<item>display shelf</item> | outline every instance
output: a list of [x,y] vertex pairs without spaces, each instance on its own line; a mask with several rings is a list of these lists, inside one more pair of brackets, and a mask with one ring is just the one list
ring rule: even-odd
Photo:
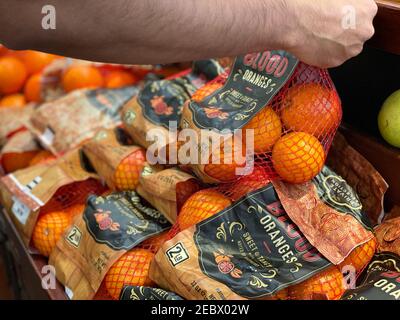
[[11,284],[18,293],[19,298],[25,299],[50,300],[63,300],[67,299],[62,286],[58,281],[55,281],[55,288],[46,290],[42,286],[42,271],[44,266],[48,264],[45,258],[36,254],[32,254],[25,246],[14,225],[8,215],[3,208],[0,207],[0,224],[7,238],[7,246],[12,259],[12,266],[10,266],[15,276],[16,283]]
[[375,34],[373,38],[368,42],[369,45],[382,50],[392,53],[400,55],[400,1],[395,1],[377,0],[379,8],[378,13],[376,17],[374,22],[375,28]]
[[389,206],[396,205],[400,205],[400,149],[392,147],[383,141],[375,137],[357,130],[346,125],[342,125],[341,130],[350,144],[372,164],[380,173],[389,185],[389,188],[386,195],[386,201]]

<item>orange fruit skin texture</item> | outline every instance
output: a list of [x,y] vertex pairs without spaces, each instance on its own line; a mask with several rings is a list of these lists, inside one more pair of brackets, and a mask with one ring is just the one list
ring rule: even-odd
[[369,241],[353,250],[347,258],[338,266],[341,271],[346,266],[353,266],[355,269],[357,274],[361,272],[371,260],[376,251],[377,243],[376,239],[374,238]]
[[15,57],[11,56],[5,56],[0,58],[0,94],[6,95],[15,93],[19,92],[22,88],[26,80],[27,76],[27,72],[25,67],[23,63]]
[[52,212],[41,216],[38,221],[35,227],[33,232],[32,239],[34,245],[42,255],[48,257],[56,245],[57,242],[71,223],[71,218],[69,214],[65,212],[59,211],[61,212]]
[[273,148],[272,157],[273,166],[280,177],[287,182],[297,184],[307,182],[316,176],[321,170],[324,164],[326,155],[323,147],[317,138],[307,133],[301,132],[294,132],[286,135],[279,139]]
[[16,54],[19,59],[23,62],[27,70],[28,74],[28,75],[32,75],[36,73],[41,72],[42,70],[56,59],[60,58],[59,56],[42,52],[29,50],[24,50],[26,51],[21,51],[17,53]]
[[214,215],[231,205],[231,200],[218,191],[211,189],[205,189],[199,191],[194,194],[186,201],[181,210],[178,216],[177,223],[180,230],[184,230]]
[[83,215],[84,211],[86,207],[87,206],[83,203],[79,203],[74,205],[73,205],[65,209],[65,212],[70,216],[71,220],[76,216],[80,216]]
[[1,159],[1,163],[4,170],[6,174],[22,169],[27,168],[32,160],[38,153],[38,151],[26,151],[28,152],[18,153],[7,153],[2,155]]
[[327,89],[318,84],[312,83],[292,87],[288,92],[283,102],[281,117],[286,129],[296,131],[306,132],[315,136],[321,138],[333,133],[340,123],[342,115],[340,99],[334,90]]
[[116,70],[118,71],[113,71],[106,75],[105,80],[105,86],[108,88],[119,88],[135,84],[137,80],[133,74],[127,71],[121,70]]
[[97,68],[90,66],[74,66],[67,69],[62,78],[63,87],[66,92],[70,92],[74,90],[86,88],[90,88],[92,89],[97,88],[104,87],[104,81],[103,77],[101,73]]
[[24,89],[24,93],[25,97],[28,102],[36,102],[38,103],[42,101],[41,94],[41,73],[37,73],[30,76],[25,85]]
[[50,152],[46,150],[42,150],[37,153],[33,159],[29,162],[29,166],[34,166],[34,165],[46,163],[56,159],[56,157]]
[[105,278],[105,285],[108,292],[113,299],[118,300],[122,289],[124,285],[140,286],[152,286],[154,285],[153,281],[149,278],[149,272],[150,264],[155,255],[151,251],[139,248],[135,248],[124,254],[109,270]]
[[320,295],[324,297],[329,300],[339,300],[345,291],[345,286],[342,274],[336,266],[332,266],[301,283],[288,288],[289,296],[290,300],[311,300],[316,297],[312,295]]
[[17,94],[13,94],[7,95],[0,99],[0,107],[21,107],[25,106],[27,102],[24,95],[23,94],[15,93]]
[[117,190],[134,190],[137,186],[139,182],[140,175],[142,171],[146,160],[145,149],[139,149],[128,156],[121,161],[116,170],[114,176],[114,183]]
[[[254,153],[262,153],[270,151],[273,146],[282,135],[282,125],[279,117],[271,107],[265,107],[252,118],[243,128],[244,130],[254,130]],[[242,135],[244,143],[246,140],[246,131],[243,131]]]
[[[235,140],[233,137],[227,139],[219,148],[213,149],[209,158],[209,164],[204,165],[204,170],[207,175],[221,182],[231,182],[238,179],[237,169],[244,168],[246,164],[245,161],[246,148],[242,142],[240,146]],[[225,151],[224,143],[227,145],[227,150]],[[243,162],[244,163],[239,163],[241,157]],[[235,157],[239,158],[237,163]],[[213,161],[214,158],[219,160],[217,161]]]

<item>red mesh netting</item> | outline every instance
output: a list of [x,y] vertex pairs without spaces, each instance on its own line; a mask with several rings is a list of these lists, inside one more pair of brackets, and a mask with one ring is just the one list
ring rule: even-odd
[[73,183],[60,188],[45,206],[40,209],[39,217],[32,234],[32,245],[43,255],[48,257],[55,246],[57,242],[71,223],[73,218],[77,215],[83,213],[87,197],[91,194],[100,195],[107,190],[100,182],[94,179],[89,179],[85,181]]
[[[342,117],[342,112],[340,99],[327,71],[323,70],[300,63],[291,78],[273,99],[270,104],[261,109],[242,129],[254,129],[254,146],[246,144],[244,130],[241,145],[233,144],[233,139],[229,138],[219,148],[213,150],[209,162],[202,170],[209,176],[221,182],[231,182],[239,177],[235,169],[242,168],[246,165],[233,157],[236,152],[240,152],[239,146],[243,150],[237,159],[244,155],[246,147],[255,157],[255,162],[264,169],[271,179],[281,179],[293,183],[302,183],[310,180],[318,174],[323,166],[329,149]],[[222,87],[226,79],[226,74],[209,83],[194,94],[192,99],[198,102]],[[219,159],[220,163],[211,161],[212,157]]]
[[162,245],[167,240],[168,230],[144,241],[137,247],[127,252],[117,261],[113,265],[108,272],[94,299],[97,300],[115,300],[119,298],[122,289],[125,285],[142,286],[152,286],[155,284],[148,278],[150,264],[155,254]]

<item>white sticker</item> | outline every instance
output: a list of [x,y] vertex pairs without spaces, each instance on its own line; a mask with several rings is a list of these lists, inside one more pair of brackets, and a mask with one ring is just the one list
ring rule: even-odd
[[73,297],[73,295],[74,295],[72,290],[70,288],[66,287],[65,288],[65,292],[67,296],[71,301]]
[[174,267],[179,264],[189,259],[189,257],[188,253],[185,248],[181,242],[178,242],[177,244],[170,248],[166,251],[166,254],[169,260]]
[[13,204],[11,208],[11,210],[15,216],[21,224],[25,225],[30,214],[30,209],[16,197],[14,196],[12,198],[13,200]]
[[44,144],[48,145],[52,145],[54,140],[54,135],[53,131],[49,128],[46,128],[44,132],[40,137],[40,138]]

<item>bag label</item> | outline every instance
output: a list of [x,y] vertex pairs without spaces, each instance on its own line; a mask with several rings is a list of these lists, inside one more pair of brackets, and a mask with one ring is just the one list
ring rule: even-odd
[[183,300],[182,298],[174,293],[162,290],[163,289],[138,286],[124,286],[120,296],[120,300]]
[[274,50],[260,53],[248,54],[244,56],[237,57],[234,66],[228,79],[224,86],[200,102],[191,101],[189,107],[193,115],[193,121],[198,128],[205,129],[216,129],[220,130],[227,129],[231,130],[243,127],[263,108],[271,101],[291,77],[298,63],[298,59],[289,53],[281,50]]
[[320,174],[317,175],[313,180],[314,185],[316,186],[319,197],[326,204],[337,211],[344,214],[348,214],[352,216],[367,230],[372,231],[373,229],[370,221],[367,215],[362,212],[362,204],[357,194],[349,184],[341,177],[334,172],[328,167],[324,166]]
[[193,93],[207,82],[218,76],[223,70],[219,64],[215,60],[194,61],[192,72],[178,78],[167,80],[154,81],[145,86],[138,95],[138,102],[146,119],[150,122],[168,129],[170,121],[179,121],[184,103],[189,99]]
[[129,250],[148,238],[170,228],[170,223],[156,210],[148,206],[144,202],[134,191],[129,192],[122,192],[114,193],[104,197],[89,196],[83,217],[89,232],[96,242],[105,244],[115,250]]
[[343,295],[342,300],[400,300],[400,257],[393,253],[387,252],[383,252],[375,255],[367,268],[361,276],[360,285],[356,288],[348,291]]
[[16,197],[14,196],[12,197],[13,201],[13,204],[11,208],[11,210],[14,215],[17,219],[22,225],[25,225],[31,212],[30,208],[28,207]]
[[331,265],[308,241],[291,220],[283,208],[271,183],[270,185],[249,194],[243,199],[215,216],[197,225],[194,236],[194,240],[199,252],[199,263],[203,273],[209,277],[226,285],[235,293],[246,298],[256,298],[273,294],[282,289],[303,281]]

